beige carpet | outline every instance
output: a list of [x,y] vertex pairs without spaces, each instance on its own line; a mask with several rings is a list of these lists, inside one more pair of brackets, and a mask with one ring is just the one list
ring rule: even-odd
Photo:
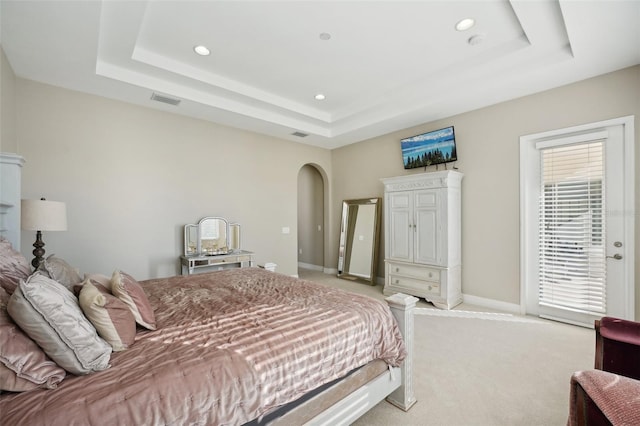
[[[406,413],[383,401],[357,421],[356,425],[555,425],[565,425],[568,414],[569,380],[574,371],[592,368],[594,355],[594,330],[535,318],[501,313],[463,304],[446,314],[421,300],[415,316],[414,387],[418,403]],[[382,287],[339,279],[319,272],[300,270],[299,277],[383,299]]]

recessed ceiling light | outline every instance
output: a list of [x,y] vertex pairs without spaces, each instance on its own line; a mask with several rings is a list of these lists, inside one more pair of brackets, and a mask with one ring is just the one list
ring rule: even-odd
[[324,94],[316,94],[315,97],[315,99],[321,101],[321,100],[325,100],[325,98],[326,98]]
[[206,56],[210,54],[210,50],[205,46],[201,45],[198,45],[194,47],[194,51],[199,55],[204,56]]
[[458,31],[463,31],[467,30],[471,28],[475,25],[475,20],[472,18],[466,18],[461,20],[455,25],[455,29]]
[[331,39],[331,34],[324,32],[319,34],[319,38],[322,40],[326,40],[324,41]]

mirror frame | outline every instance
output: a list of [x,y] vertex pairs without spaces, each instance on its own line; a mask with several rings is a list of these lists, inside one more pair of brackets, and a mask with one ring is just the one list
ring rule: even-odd
[[[382,201],[380,197],[370,198],[346,200],[343,201],[341,226],[339,243],[338,264],[338,277],[351,280],[363,280],[368,282],[372,285],[376,285],[375,281],[376,277],[378,258],[378,246],[380,237],[381,207]],[[348,233],[349,227],[356,225],[350,223],[349,206],[363,206],[365,205],[371,205],[375,206],[372,234],[372,248],[370,256],[371,266],[369,276],[365,276],[352,274],[349,270],[350,260],[350,245],[348,239]]]

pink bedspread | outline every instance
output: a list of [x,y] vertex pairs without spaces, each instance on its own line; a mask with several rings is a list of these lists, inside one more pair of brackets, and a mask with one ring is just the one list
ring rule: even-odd
[[3,424],[102,425],[132,425],[241,424],[259,417],[272,408],[291,402],[309,391],[375,359],[381,359],[396,367],[405,358],[405,350],[399,330],[387,305],[383,302],[256,268],[244,268],[191,276],[149,280],[142,283],[154,308],[158,326],[157,331],[139,331],[134,345],[127,351],[112,353],[110,369],[82,377],[68,376],[56,390],[37,390],[20,394],[0,395],[0,416]]

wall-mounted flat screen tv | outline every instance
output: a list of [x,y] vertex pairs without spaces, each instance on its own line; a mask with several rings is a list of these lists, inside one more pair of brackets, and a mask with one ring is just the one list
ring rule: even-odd
[[454,126],[449,127],[429,132],[406,138],[401,140],[401,147],[404,165],[404,169],[409,169],[428,166],[457,161],[457,157],[454,128]]

